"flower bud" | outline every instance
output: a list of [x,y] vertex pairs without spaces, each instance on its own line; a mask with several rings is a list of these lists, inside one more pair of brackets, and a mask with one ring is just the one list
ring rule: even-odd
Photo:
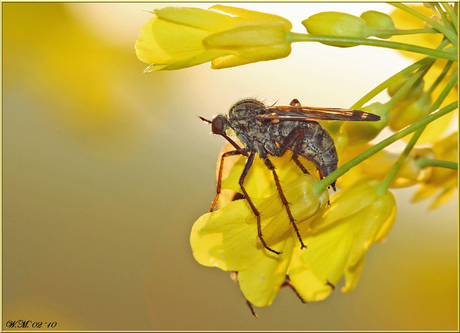
[[410,125],[426,116],[428,112],[431,105],[431,98],[428,94],[424,94],[423,96],[415,100],[414,99],[406,100],[401,100],[394,104],[391,109],[391,118],[389,123],[389,127],[394,131],[398,131],[403,128]]
[[375,102],[362,108],[361,110],[375,114],[380,116],[381,120],[374,122],[345,122],[341,128],[341,131],[346,131],[348,135],[348,145],[356,145],[371,141],[373,139],[381,132],[381,130],[387,126],[390,120],[390,110],[386,104],[382,104],[379,102]]
[[[366,38],[368,36],[366,30],[366,21],[361,18],[346,13],[334,12],[323,12],[312,15],[307,19],[301,22],[310,34],[321,35],[362,38]],[[337,45],[336,43],[322,43],[324,44],[333,46],[346,47],[354,46],[357,44]]]
[[390,16],[384,13],[376,11],[370,11],[362,13],[360,17],[365,20],[367,25],[372,31],[372,35],[381,38],[389,38],[392,36],[391,32],[385,31],[379,31],[382,30],[395,30],[394,24]]
[[363,13],[362,13],[360,17],[365,20],[368,27],[375,29],[395,29],[395,27],[393,21],[389,15],[376,11],[371,10]]
[[[415,99],[419,98],[422,95],[424,87],[425,81],[423,80],[416,80],[415,84],[406,92],[402,98],[408,99],[407,98],[409,97]],[[388,94],[392,97],[405,85],[408,80],[412,77],[413,73],[411,73],[407,75],[394,82],[387,88]]]
[[213,34],[203,40],[203,45],[208,49],[233,49],[244,48],[257,45],[258,46],[282,44],[286,42],[286,31],[282,25],[272,24],[274,25],[259,25],[238,27],[233,29]]
[[286,36],[292,27],[289,21],[279,16],[257,12],[229,6],[216,5],[207,10],[183,7],[168,7],[161,9],[157,9],[152,12],[155,16],[144,25],[136,42],[136,54],[141,61],[151,64],[144,72],[163,70],[174,70],[194,66],[205,62],[212,61],[212,68],[223,68],[261,61],[287,57],[291,51],[291,43],[286,41]]

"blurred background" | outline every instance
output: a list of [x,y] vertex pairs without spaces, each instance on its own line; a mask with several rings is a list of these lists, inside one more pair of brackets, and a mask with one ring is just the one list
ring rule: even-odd
[[[252,318],[237,286],[225,271],[201,266],[194,260],[189,243],[189,234],[194,221],[208,210],[215,193],[215,164],[224,139],[210,135],[210,127],[198,119],[197,114],[209,118],[218,113],[224,113],[239,98],[256,96],[286,105],[295,97],[304,105],[339,107],[348,107],[379,83],[412,62],[393,51],[368,47],[340,49],[313,43],[296,43],[289,58],[221,70],[211,70],[207,64],[181,70],[142,74],[145,65],[135,55],[134,44],[141,28],[153,15],[142,10],[168,6],[160,3],[3,3],[3,330],[9,320],[26,320],[56,323],[59,330],[456,330],[458,314],[458,196],[434,212],[428,209],[430,201],[414,204],[408,203],[415,189],[395,190],[399,206],[397,220],[385,244],[377,244],[368,251],[364,272],[355,291],[343,295],[338,288],[324,301],[302,305],[289,289],[281,290],[271,307],[258,309],[259,319]],[[315,13],[327,10],[341,11],[356,15],[371,9],[389,13],[393,8],[385,4],[309,3],[294,4],[240,3],[239,7],[280,15],[290,20],[296,32],[305,32],[300,22]],[[191,4],[186,6],[209,8],[212,4]],[[376,99],[384,102],[389,97],[384,93]]]

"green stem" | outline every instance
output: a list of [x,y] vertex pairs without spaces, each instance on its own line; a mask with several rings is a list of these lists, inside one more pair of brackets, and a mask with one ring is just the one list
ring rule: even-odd
[[400,88],[390,100],[386,103],[388,108],[390,108],[401,98],[413,87],[415,83],[419,78],[423,77],[432,65],[434,63],[430,63],[430,64],[425,65],[422,67],[412,76],[410,78],[404,85],[404,86]]
[[432,33],[439,33],[436,29],[432,28],[421,28],[419,29],[375,29],[375,31],[379,33],[381,35],[395,36],[396,35],[409,35],[413,34]]
[[416,162],[417,166],[421,168],[430,167],[440,167],[448,169],[457,170],[458,170],[458,163],[450,161],[439,160],[433,159],[429,159],[425,157],[421,156],[423,157],[418,158]]
[[[354,109],[359,109],[366,103],[389,86],[390,85],[406,75],[421,67],[430,62],[434,62],[438,58],[430,57],[426,57],[411,65],[402,70],[383,82],[373,89],[354,104],[351,108]],[[443,40],[437,48],[437,49],[441,49],[450,43],[446,40]]]
[[444,8],[446,10],[447,14],[450,18],[455,30],[458,31],[458,19],[457,15],[454,10],[449,4],[449,3],[442,2],[441,4]]
[[458,44],[457,37],[458,39],[457,34],[450,30],[444,26],[437,22],[420,12],[408,6],[401,3],[400,3],[390,2],[392,3],[387,3],[414,16],[429,24],[435,28],[440,32],[446,36],[456,48]]
[[416,62],[397,73],[392,76],[377,86],[365,95],[354,104],[351,107],[351,109],[360,109],[364,104],[368,102],[377,95],[381,92],[387,88],[393,83],[404,77],[404,76],[425,65],[430,62],[433,62],[437,59],[433,57],[426,57]]
[[440,15],[443,21],[444,25],[444,26],[449,27],[450,30],[454,29],[453,25],[451,23],[448,19],[445,12],[444,12],[439,3],[433,3],[433,5],[436,10]]
[[450,60],[457,61],[456,48],[449,48],[445,50],[436,50],[415,45],[397,42],[380,40],[348,37],[342,37],[322,35],[305,34],[292,32],[287,32],[286,41],[290,43],[294,42],[311,41],[333,44],[336,46],[353,46],[364,45],[388,48],[411,52],[424,54],[439,58],[444,58]]
[[434,82],[425,93],[429,95],[431,95],[436,88],[442,81],[447,74],[451,67],[453,63],[454,62],[448,61],[444,67],[441,73]]
[[350,169],[396,141],[421,128],[452,111],[458,108],[458,101],[455,101],[447,106],[430,114],[430,115],[416,122],[402,130],[381,141],[355,158],[346,163],[342,166],[320,181],[314,184],[312,188],[313,192],[318,196],[331,184]]
[[416,130],[414,134],[411,138],[407,145],[383,180],[377,185],[376,190],[377,195],[382,195],[386,192],[394,178],[395,178],[397,173],[400,169],[405,160],[410,153],[413,148],[421,135],[426,126],[426,125]]
[[[400,169],[405,160],[410,153],[425,129],[428,124],[420,127],[416,131],[409,141],[405,148],[392,167],[380,184],[376,188],[376,192],[380,195],[385,193],[389,187],[391,183]],[[438,97],[434,103],[433,103],[428,111],[429,112],[436,110],[442,103],[457,82],[458,74],[457,70],[451,78],[449,82]]]

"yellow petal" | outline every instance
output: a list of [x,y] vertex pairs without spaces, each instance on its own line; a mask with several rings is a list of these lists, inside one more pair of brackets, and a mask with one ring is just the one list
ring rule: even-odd
[[286,31],[290,31],[292,28],[291,22],[277,15],[263,13],[256,11],[248,10],[236,7],[227,6],[221,5],[215,5],[211,7],[210,6],[209,10],[217,11],[241,18],[247,21],[258,23],[272,23],[283,24]]
[[197,8],[181,7],[166,7],[161,9],[156,9],[152,12],[163,20],[173,22],[176,24],[195,28],[213,33],[214,32],[223,31],[237,26],[240,20],[232,16],[219,13],[214,11]]
[[308,269],[308,266],[301,260],[300,253],[306,251],[310,251],[310,248],[302,250],[298,247],[294,247],[294,252],[290,264],[288,272],[290,280],[303,299],[310,302],[315,301],[319,301],[327,298],[332,291],[333,290],[331,286],[327,284],[328,281],[321,279],[314,275],[312,271]]
[[246,299],[256,306],[261,307],[270,305],[275,297],[282,283],[284,282],[293,249],[294,238],[290,237],[285,237],[280,244],[283,250],[283,254],[279,255],[266,252],[262,257],[249,268],[238,272],[238,279],[240,288]]
[[392,195],[392,206],[393,204],[391,211],[388,215],[386,220],[383,224],[375,237],[374,242],[381,242],[385,239],[392,227],[396,219],[397,209],[395,198],[391,192],[387,192]]
[[430,209],[434,209],[445,203],[450,200],[455,193],[455,191],[457,187],[457,182],[454,182],[456,183],[442,191],[441,193],[436,199],[430,206]]
[[362,272],[364,265],[365,259],[364,255],[358,262],[355,266],[347,268],[344,275],[345,279],[345,285],[341,289],[342,292],[345,293],[352,291],[356,286],[358,282]]
[[[358,181],[356,185],[348,188],[345,190],[335,195],[332,200],[331,204],[320,216],[316,216],[312,222],[312,232],[318,232],[322,229],[329,227],[332,224],[338,221],[352,216],[358,212],[372,204],[375,200],[377,196],[374,187],[367,182],[362,181]],[[377,182],[373,181],[370,183],[374,184]]]
[[191,245],[195,259],[202,265],[214,267],[218,267],[224,270],[235,271],[240,271],[249,267],[263,255],[262,251],[256,247],[257,229],[255,221],[255,217],[244,200],[237,200],[221,210],[201,216],[193,225],[190,240]]
[[137,56],[142,62],[149,63],[157,62],[161,63],[167,61],[172,57],[162,50],[162,49],[158,44],[154,37],[153,30],[153,25],[158,19],[155,17],[149,20],[143,27],[140,32],[140,36],[136,41],[135,47]]
[[318,281],[324,284],[331,283],[335,285],[344,273],[348,273],[349,281],[346,290],[350,289],[356,282],[362,268],[358,268],[366,252],[375,240],[379,240],[386,235],[394,221],[396,203],[391,191],[379,196],[375,192],[375,187],[378,183],[372,180],[356,184],[352,187],[344,190],[332,199],[331,207],[313,218],[311,233],[306,240],[308,248],[300,253],[300,257],[305,266]]
[[[245,180],[243,185],[251,198],[266,198],[277,192],[277,190],[273,174],[266,166],[261,158],[256,157]],[[269,157],[274,166],[282,187],[286,184],[290,183],[304,175],[300,169],[291,159],[288,153],[281,157]],[[243,171],[247,158],[242,155],[239,160],[234,163],[228,177],[224,178],[222,182],[222,188],[235,190],[241,194],[241,189],[238,182]],[[302,164],[312,173],[315,171],[313,163],[301,157]]]
[[[309,228],[305,224],[309,222],[310,217],[322,211],[327,204],[329,199],[329,195],[327,189],[318,198],[312,191],[312,185],[319,180],[309,175],[302,175],[292,182],[283,187],[283,192],[289,204],[290,209],[298,227],[305,229]],[[267,216],[272,216],[266,226],[262,229],[262,233],[266,242],[270,245],[281,236],[293,228],[284,206],[281,205],[279,195],[276,193],[263,201],[257,208]],[[259,246],[260,240],[256,240]]]
[[216,58],[212,62],[211,68],[215,69],[219,69],[232,67],[251,63],[259,61],[264,61],[282,58],[286,57],[290,54],[291,50],[291,44],[284,44],[272,45],[268,46],[248,47],[243,49],[236,55],[228,55]]
[[207,62],[226,53],[221,50],[207,50],[203,47],[202,40],[213,33],[211,32],[189,26],[180,25],[173,22],[154,17],[147,22],[141,30],[140,36],[136,41],[135,47],[137,56],[141,61],[154,64],[147,71],[166,69],[176,69],[188,67]]
[[236,50],[243,49],[254,46],[258,47],[271,45],[282,44],[286,43],[286,32],[281,25],[272,24],[274,25],[258,25],[244,26],[212,34],[203,40],[203,44],[205,48],[210,49],[214,48]]
[[[353,267],[363,258],[365,253],[376,239],[382,239],[390,230],[394,222],[396,214],[395,210],[396,202],[392,193],[388,191],[383,195],[378,196],[372,205],[361,211],[353,217],[356,227],[359,228],[354,239],[354,245],[351,250],[347,265],[349,267]],[[359,222],[361,222],[361,226],[357,227]]]
[[302,251],[301,258],[304,263],[316,278],[325,285],[329,282],[335,286],[343,274],[355,240],[355,236],[358,226],[352,223],[339,223],[332,227],[325,229],[320,233],[306,239],[308,248]]

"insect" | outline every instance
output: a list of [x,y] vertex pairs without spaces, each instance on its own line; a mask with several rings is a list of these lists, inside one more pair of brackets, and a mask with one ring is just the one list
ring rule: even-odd
[[[247,156],[247,161],[238,182],[245,199],[248,203],[257,220],[258,236],[265,249],[277,254],[281,253],[270,248],[266,243],[262,234],[260,214],[251,199],[244,186],[244,181],[257,154],[268,168],[272,172],[279,196],[285,208],[290,221],[300,242],[301,249],[306,248],[292,214],[282,189],[274,166],[269,158],[270,155],[279,157],[284,155],[288,149],[292,151],[292,159],[304,173],[308,173],[307,169],[303,166],[297,157],[302,156],[313,162],[319,171],[321,178],[325,177],[337,169],[338,157],[332,136],[319,124],[318,120],[361,121],[380,121],[380,116],[362,111],[338,108],[302,107],[297,99],[292,100],[289,106],[268,106],[253,97],[237,101],[230,109],[228,115],[221,114],[216,116],[211,120],[200,117],[204,122],[211,124],[212,133],[223,136],[235,149],[222,154],[217,183],[217,193],[209,211],[213,211],[221,191],[222,172],[224,159],[229,156],[240,155]],[[226,132],[232,129],[244,147],[240,147]],[[335,181],[331,185],[335,191]]]

